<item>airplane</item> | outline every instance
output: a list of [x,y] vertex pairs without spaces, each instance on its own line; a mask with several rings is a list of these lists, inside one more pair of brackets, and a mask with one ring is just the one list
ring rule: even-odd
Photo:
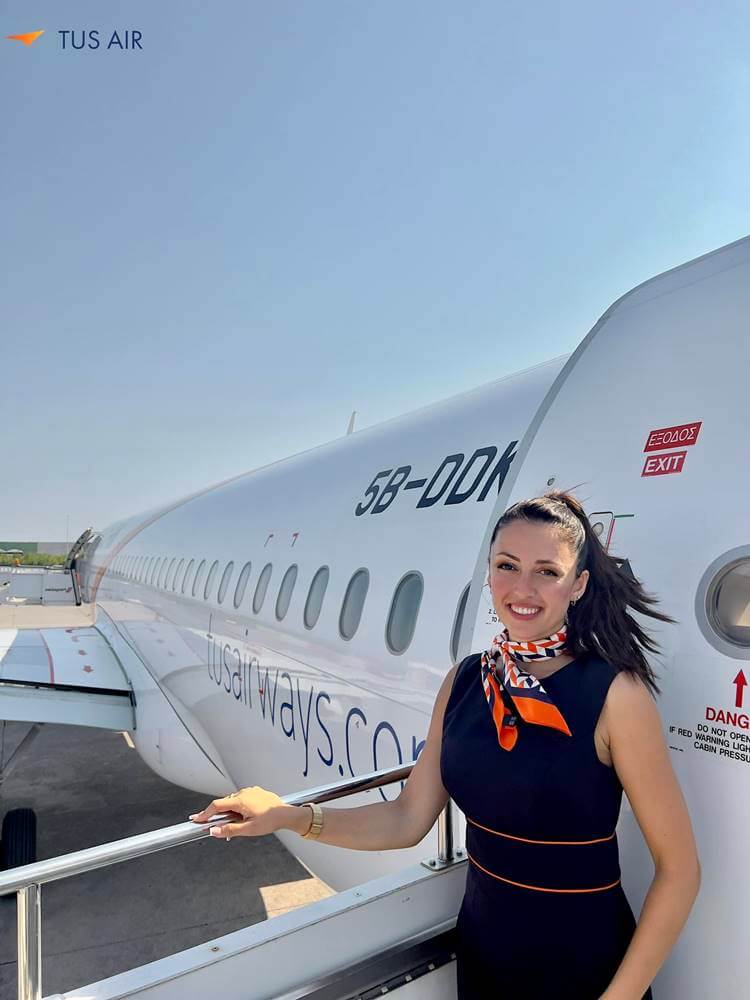
[[[67,560],[82,599],[96,606],[96,624],[85,628],[4,630],[0,635],[0,718],[97,726],[128,732],[143,760],[161,777],[201,794],[195,805],[255,783],[282,795],[416,759],[423,746],[435,697],[446,671],[470,652],[485,648],[500,628],[486,585],[486,559],[493,525],[508,505],[551,489],[575,489],[601,542],[678,623],[640,622],[662,650],[652,660],[662,692],[658,703],[674,765],[693,822],[703,874],[700,896],[656,983],[660,1000],[734,993],[744,978],[744,907],[750,900],[743,834],[750,818],[750,724],[744,664],[750,657],[750,545],[746,513],[750,288],[750,236],[667,271],[627,292],[608,309],[574,351],[371,427],[344,436],[81,536]],[[415,863],[436,847],[434,829],[418,846],[400,851],[370,852],[331,848],[283,830],[275,835],[311,871],[338,891]],[[617,830],[624,888],[637,915],[653,876],[653,863],[625,795]],[[400,794],[394,784],[346,799],[347,808]]]

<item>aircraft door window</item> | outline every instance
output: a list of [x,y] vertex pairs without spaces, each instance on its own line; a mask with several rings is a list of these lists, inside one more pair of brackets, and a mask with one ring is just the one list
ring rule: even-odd
[[217,600],[220,605],[223,602],[233,571],[234,564],[231,560],[227,565],[222,575],[218,591]]
[[272,571],[272,563],[267,563],[262,570],[257,583],[252,605],[254,613],[258,613],[262,606],[265,598],[268,585]]
[[386,643],[391,652],[395,654],[403,653],[411,642],[415,629],[417,617],[423,593],[423,579],[420,573],[413,571],[406,574],[397,585],[391,604],[386,627]]
[[349,640],[354,636],[359,625],[369,585],[369,573],[367,569],[361,568],[355,572],[349,582],[344,598],[339,619],[339,630],[342,638]]
[[323,566],[318,569],[311,583],[306,602],[303,614],[303,620],[306,627],[310,629],[314,627],[317,622],[322,608],[322,604],[329,580],[330,574],[328,566]]
[[251,572],[252,564],[248,560],[242,569],[236,587],[233,601],[235,609],[238,609],[244,597],[249,577]]
[[219,564],[218,560],[215,560],[211,565],[205,585],[203,594],[204,600],[208,600],[209,596],[218,568]]
[[275,614],[278,621],[283,620],[288,611],[298,572],[297,564],[292,564],[285,573],[280,586],[275,608]]
[[456,663],[458,659],[458,646],[460,634],[465,612],[470,587],[470,583],[464,587],[459,600],[450,639],[450,653],[453,663]]
[[199,587],[205,572],[206,560],[202,560],[198,566],[192,588],[192,596],[196,598]]
[[181,594],[184,595],[187,589],[188,583],[195,561],[193,558],[189,562],[184,575],[181,586]]
[[172,590],[173,575],[173,571],[175,567],[177,562],[176,558],[173,558],[169,564],[169,568],[165,576],[164,585],[165,590]]
[[184,565],[185,561],[184,559],[181,559],[178,564],[172,582],[171,589],[174,593],[177,589],[177,585],[181,570]]
[[750,659],[750,546],[743,546],[726,553],[710,566],[700,582],[696,596],[696,616],[703,634],[714,647],[724,654],[743,659]]

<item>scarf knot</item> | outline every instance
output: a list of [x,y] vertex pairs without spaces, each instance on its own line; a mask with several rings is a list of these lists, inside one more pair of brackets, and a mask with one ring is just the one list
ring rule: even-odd
[[509,751],[517,744],[519,717],[528,723],[550,727],[568,735],[572,734],[564,718],[545,690],[540,680],[523,669],[521,662],[535,663],[569,653],[566,646],[567,630],[563,628],[547,637],[532,641],[515,641],[510,639],[507,628],[493,638],[491,648],[481,653],[481,673],[483,686],[497,731],[500,746]]

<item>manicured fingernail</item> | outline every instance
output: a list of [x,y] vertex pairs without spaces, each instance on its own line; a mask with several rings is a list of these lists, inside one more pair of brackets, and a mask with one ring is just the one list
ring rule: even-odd
[[199,814],[190,814],[188,818],[192,820],[192,819],[196,819],[194,818]]
[[221,826],[211,826],[210,829],[210,835],[217,837],[222,837],[221,830]]

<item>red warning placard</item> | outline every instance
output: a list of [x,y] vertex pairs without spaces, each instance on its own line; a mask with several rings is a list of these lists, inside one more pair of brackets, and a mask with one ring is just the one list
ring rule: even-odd
[[646,459],[644,467],[641,474],[642,477],[678,473],[682,471],[685,457],[687,453],[684,451],[651,456]]
[[688,424],[656,429],[649,432],[644,452],[660,451],[677,447],[687,447],[695,444],[703,421],[699,421]]

